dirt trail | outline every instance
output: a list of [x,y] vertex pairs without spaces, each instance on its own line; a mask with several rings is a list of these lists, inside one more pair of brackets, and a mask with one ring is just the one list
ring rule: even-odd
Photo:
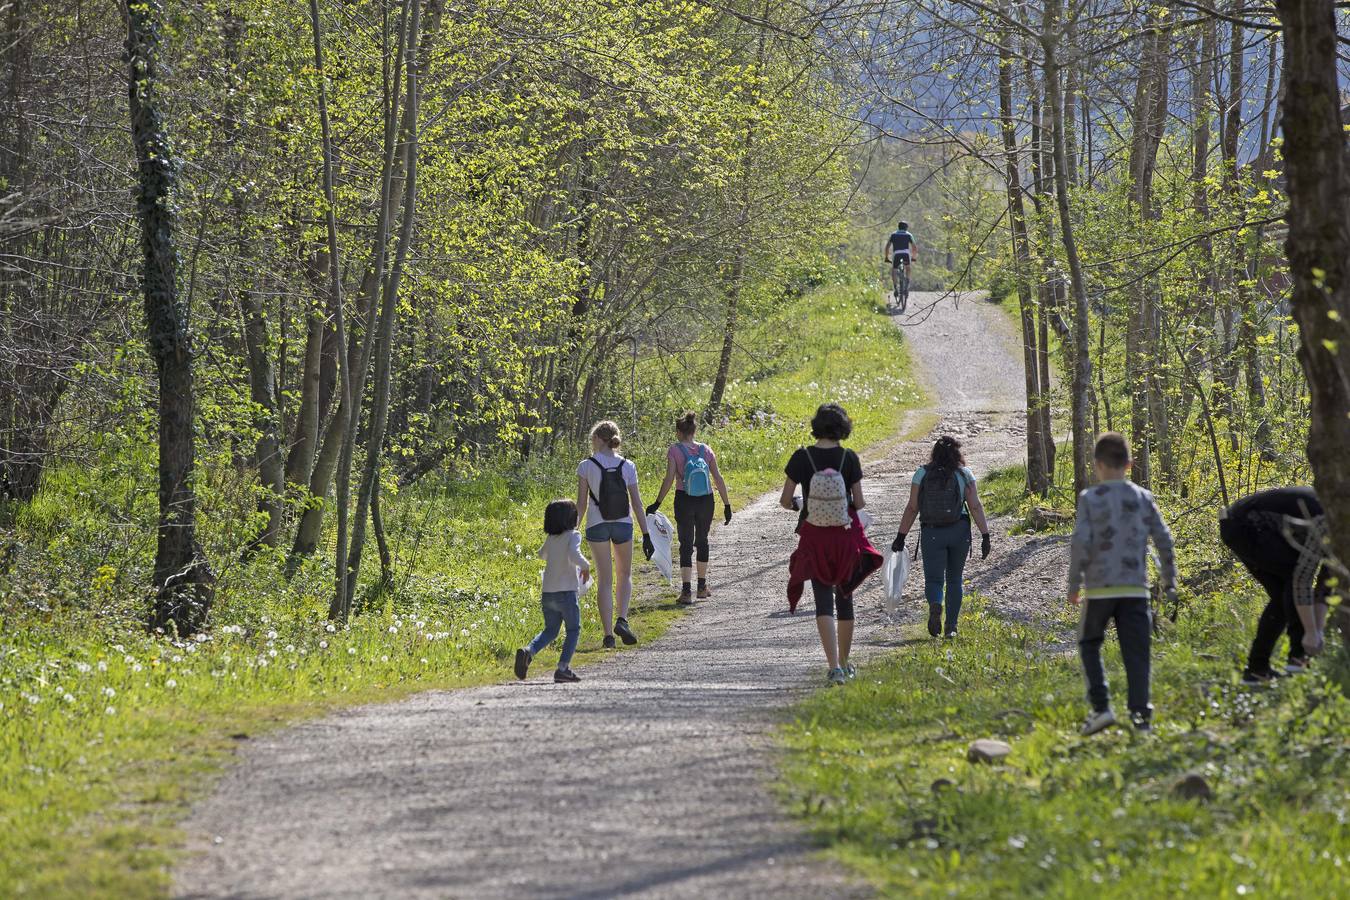
[[[253,741],[185,824],[196,853],[177,872],[175,891],[186,897],[843,897],[867,892],[817,855],[814,846],[775,802],[773,733],[789,703],[824,683],[825,666],[809,611],[788,616],[783,588],[794,519],[766,496],[714,534],[713,600],[699,603],[658,642],[585,668],[578,686],[555,686],[542,670],[532,681],[454,692],[428,692],[399,703],[351,709]],[[901,317],[935,401],[940,429],[962,436],[977,474],[1022,458],[1022,386],[1017,338],[1008,317],[976,298],[944,299],[927,318]],[[865,485],[878,542],[895,531],[909,473],[927,455],[928,441],[896,441],[870,455]],[[876,580],[859,599],[859,646],[863,653],[896,644],[899,629],[883,624]],[[1042,601],[1034,592],[1004,592],[1002,615],[1029,616]],[[998,568],[972,563],[971,583],[993,587]],[[938,295],[915,294],[911,311],[932,303]]]

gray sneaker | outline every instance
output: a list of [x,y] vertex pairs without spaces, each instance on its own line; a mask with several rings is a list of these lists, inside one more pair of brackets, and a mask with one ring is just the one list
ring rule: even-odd
[[855,679],[857,676],[857,667],[850,663],[846,663],[843,667],[846,677],[851,680]]
[[830,684],[838,686],[846,684],[848,677],[844,669],[836,667],[830,670],[828,674],[828,680]]
[[1095,711],[1089,714],[1081,731],[1084,736],[1093,735],[1115,724],[1117,720],[1113,710],[1109,709],[1102,711]]

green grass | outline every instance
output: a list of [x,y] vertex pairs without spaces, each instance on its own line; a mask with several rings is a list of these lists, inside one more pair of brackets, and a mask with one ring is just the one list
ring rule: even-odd
[[[348,627],[334,628],[325,621],[332,562],[317,557],[287,584],[275,557],[259,556],[245,563],[216,556],[220,579],[212,630],[200,640],[148,635],[138,626],[145,601],[136,591],[151,548],[144,491],[154,485],[133,446],[93,467],[57,470],[12,537],[28,555],[17,573],[45,570],[46,581],[12,575],[0,587],[0,849],[0,896],[161,896],[167,891],[170,867],[182,837],[175,824],[241,742],[275,728],[348,704],[392,700],[418,690],[483,684],[509,677],[509,654],[538,631],[539,523],[546,500],[575,490],[576,447],[562,457],[474,472],[471,477],[428,479],[385,505],[398,576],[393,589],[372,599]],[[781,467],[790,449],[809,439],[805,423],[820,401],[835,398],[851,407],[858,448],[891,435],[903,410],[918,402],[902,337],[875,309],[874,298],[858,279],[842,277],[759,322],[744,336],[727,395],[733,416],[703,436],[716,446],[737,506],[781,482]],[[628,449],[643,475],[642,491],[652,498],[663,470],[667,425],[679,408],[706,397],[706,385],[695,381],[683,391],[649,388],[640,436]],[[677,615],[673,592],[647,573],[642,573],[632,623],[644,640],[655,639]],[[599,631],[593,605],[585,604],[579,666],[599,657]]]
[[[886,896],[1035,897],[1299,897],[1343,894],[1350,864],[1350,767],[1350,704],[1338,685],[1320,674],[1291,679],[1270,690],[1248,691],[1236,684],[1237,663],[1258,607],[1250,599],[1222,593],[1192,607],[1154,648],[1155,734],[1146,737],[1118,728],[1087,739],[1076,733],[1086,706],[1076,653],[1047,649],[1044,628],[1002,623],[989,616],[980,597],[971,599],[959,642],[935,642],[914,633],[911,646],[864,667],[856,684],[819,693],[802,705],[787,732],[785,803],[805,819],[833,855],[865,876]],[[970,741],[984,736],[1008,740],[1014,752],[1000,768],[968,763],[964,754]],[[1215,793],[1209,804],[1177,799],[1170,791],[1177,778],[1190,771],[1204,775]],[[1114,697],[1119,701],[1125,684],[1113,645],[1107,655]],[[1057,630],[1070,633],[1068,607]]]

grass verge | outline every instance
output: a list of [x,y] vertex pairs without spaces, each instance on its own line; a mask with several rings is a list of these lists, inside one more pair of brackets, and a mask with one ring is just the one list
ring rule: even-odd
[[[418,690],[483,684],[509,677],[509,655],[538,629],[538,523],[546,500],[574,491],[576,455],[423,483],[390,500],[385,508],[399,579],[343,628],[324,620],[332,565],[317,558],[289,583],[280,576],[280,558],[265,555],[223,566],[211,632],[182,640],[147,634],[138,626],[144,601],[129,590],[126,569],[106,562],[71,561],[73,553],[108,553],[94,545],[107,514],[95,471],[72,470],[52,479],[14,538],[16,545],[41,548],[74,573],[61,591],[0,584],[0,876],[0,896],[163,896],[182,836],[175,823],[241,743],[264,732],[347,704],[394,700]],[[857,279],[839,278],[758,323],[744,340],[727,396],[736,415],[704,436],[716,446],[738,506],[779,482],[787,452],[807,438],[804,422],[824,398],[851,405],[858,448],[890,435],[903,409],[918,402],[901,336],[875,309],[873,293]],[[642,471],[644,494],[653,496],[663,469],[667,415],[707,394],[697,382],[691,388],[653,391],[643,433],[628,449]],[[644,575],[632,622],[644,640],[655,639],[676,615],[671,591]],[[579,665],[600,655],[596,614],[585,609]]]
[[[784,796],[836,857],[869,879],[886,896],[1145,897],[1294,897],[1343,893],[1350,864],[1350,740],[1350,703],[1334,680],[1315,674],[1287,680],[1268,690],[1248,691],[1235,683],[1236,665],[1256,610],[1251,601],[1224,593],[1193,609],[1154,645],[1155,733],[1148,737],[1118,728],[1087,739],[1076,732],[1086,707],[1077,655],[1046,650],[1044,628],[1002,623],[986,614],[980,597],[972,598],[959,642],[935,642],[915,634],[907,649],[867,664],[854,685],[817,694],[804,703],[784,735],[789,749]],[[1003,766],[967,763],[967,743],[984,736],[1007,740],[1014,750]],[[1209,802],[1180,799],[1173,787],[1186,774],[1201,775],[1214,794]],[[1125,686],[1117,652],[1110,646],[1107,662],[1117,700]],[[1071,634],[1067,611],[1055,631]]]

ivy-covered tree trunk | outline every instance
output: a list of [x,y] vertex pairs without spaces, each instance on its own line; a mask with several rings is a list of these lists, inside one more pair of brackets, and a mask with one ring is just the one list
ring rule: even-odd
[[[1350,561],[1350,411],[1350,152],[1344,127],[1337,73],[1337,32],[1333,0],[1278,0],[1276,6],[1284,29],[1284,72],[1285,94],[1282,122],[1289,208],[1286,251],[1293,280],[1292,303],[1301,338],[1299,356],[1312,397],[1308,452],[1316,488],[1327,514],[1334,550],[1341,561]],[[1341,631],[1350,638],[1350,616],[1344,603],[1337,610]]]
[[148,347],[158,375],[159,487],[159,514],[154,579],[157,595],[150,618],[151,627],[173,628],[182,635],[201,628],[211,608],[213,576],[196,540],[194,477],[195,459],[195,393],[189,307],[177,294],[177,253],[174,241],[174,192],[176,172],[157,97],[162,11],[158,0],[140,0],[127,6],[128,94],[132,136],[138,163],[137,203],[143,258],[142,280]]

